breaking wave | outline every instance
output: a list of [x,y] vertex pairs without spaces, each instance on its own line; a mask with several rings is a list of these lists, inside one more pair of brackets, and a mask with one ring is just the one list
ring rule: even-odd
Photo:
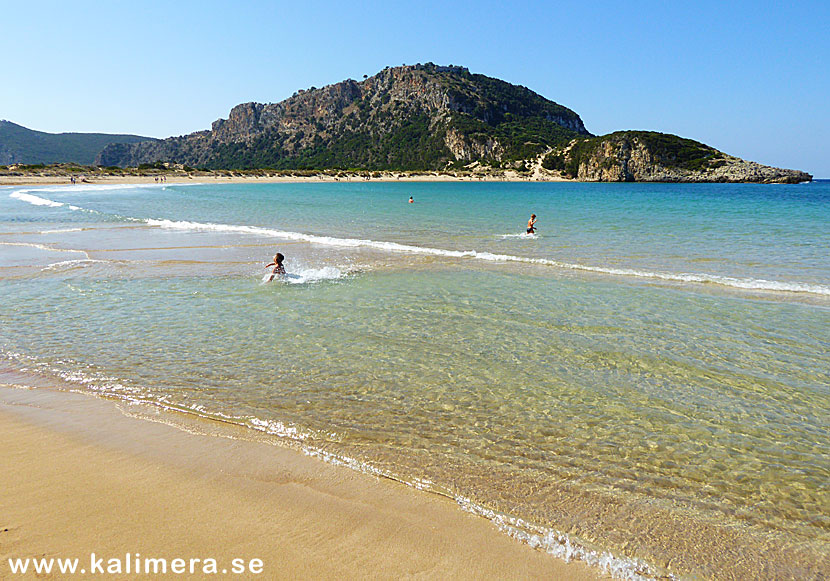
[[[385,251],[456,258],[466,258],[496,262],[512,262],[544,265],[564,269],[591,272],[602,274],[687,283],[713,284],[746,290],[803,293],[830,296],[830,286],[809,283],[733,277],[704,273],[677,273],[587,265],[542,258],[535,258],[473,250],[450,250],[375,240],[331,237],[254,226],[159,219],[142,219],[117,216],[127,221],[142,222],[154,227],[194,231],[210,231],[240,233],[346,248],[370,248]],[[35,205],[53,207],[60,207],[68,204],[37,196],[29,192],[68,191],[66,186],[55,188],[40,188],[36,190],[20,190],[10,193],[11,197]],[[90,186],[82,189],[109,190],[159,186],[116,185],[112,186]],[[503,235],[503,237],[533,237],[525,234]],[[96,212],[69,205],[69,209]],[[332,278],[328,275],[321,278]]]
[[534,258],[472,250],[450,250],[366,239],[341,238],[315,235],[253,226],[147,219],[146,223],[151,226],[181,230],[231,232],[306,242],[316,244],[350,248],[363,247],[387,251],[458,258],[468,258],[496,262],[513,262],[544,265],[564,269],[592,272],[603,274],[688,283],[716,284],[740,289],[800,293],[807,293],[830,296],[830,286],[806,283],[748,278],[739,278],[703,273],[674,273],[634,269],[593,266],[541,258]]
[[28,193],[26,190],[22,190],[11,193],[10,197],[39,206],[60,207],[66,205],[63,203],[57,202]]

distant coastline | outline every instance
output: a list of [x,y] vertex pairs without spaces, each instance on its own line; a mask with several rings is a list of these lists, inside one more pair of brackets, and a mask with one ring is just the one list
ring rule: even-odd
[[221,181],[232,183],[328,182],[393,181],[575,181],[544,173],[522,172],[511,170],[467,171],[389,171],[347,170],[195,170],[178,166],[147,168],[107,168],[61,164],[30,166],[21,165],[0,166],[0,186],[29,185],[56,185],[69,184],[73,176],[78,184],[133,184],[160,183],[213,183]]
[[160,139],[129,135],[43,133],[6,121],[0,121],[0,165],[0,170],[22,164],[73,164],[96,168],[80,171],[98,177],[143,175],[142,170],[182,169],[188,174],[205,171],[211,177],[301,178],[306,179],[411,179],[543,181],[685,183],[796,183],[812,181],[812,175],[804,171],[770,166],[736,157],[692,139],[656,131],[629,129],[593,136],[576,112],[521,86],[469,71],[466,67],[425,64],[386,68],[361,82],[350,79],[320,88],[302,89],[280,103],[240,103],[206,130]]
[[[462,170],[434,171],[402,171],[387,170],[381,171],[354,169],[345,170],[327,169],[314,170],[310,169],[279,170],[259,169],[196,170],[177,164],[159,164],[155,167],[121,168],[76,165],[72,164],[30,165],[0,166],[0,186],[41,185],[70,185],[73,177],[77,185],[136,184],[168,183],[173,184],[192,183],[232,183],[355,182],[365,181],[386,182],[558,182],[580,183],[587,180],[567,178],[539,167],[526,171],[507,169],[496,169],[485,166]],[[655,183],[697,183],[665,181]]]

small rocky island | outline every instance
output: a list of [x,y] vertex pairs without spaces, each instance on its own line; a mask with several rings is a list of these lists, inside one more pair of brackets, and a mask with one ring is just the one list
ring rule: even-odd
[[164,140],[109,144],[95,159],[96,165],[127,167],[166,162],[207,170],[228,169],[415,171],[508,171],[536,179],[565,179],[587,181],[720,182],[797,183],[813,179],[803,171],[775,168],[743,160],[687,138],[647,131],[624,131],[602,136],[591,135],[577,113],[528,89],[457,67],[428,64],[387,68],[361,81],[347,80],[325,87],[302,90],[280,103],[244,103],[233,108],[228,118],[215,121],[211,129]]

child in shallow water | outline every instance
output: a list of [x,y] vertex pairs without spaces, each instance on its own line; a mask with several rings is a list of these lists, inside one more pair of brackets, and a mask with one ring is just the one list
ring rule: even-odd
[[265,266],[265,268],[274,267],[270,279],[269,277],[269,282],[273,280],[277,275],[285,275],[286,273],[284,266],[283,267],[284,255],[278,252],[274,257],[273,261]]

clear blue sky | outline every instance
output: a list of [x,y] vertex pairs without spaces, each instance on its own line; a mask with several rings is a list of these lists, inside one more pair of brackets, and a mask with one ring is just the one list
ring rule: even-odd
[[697,1],[623,2],[437,2],[229,1],[4,2],[0,40],[3,68],[0,90],[0,117],[40,131],[119,132],[164,137],[205,129],[241,101],[277,102],[298,90],[373,74],[387,66],[425,62],[465,65],[474,71],[523,85],[578,112],[591,133],[602,134],[622,129],[649,129],[690,137],[749,160],[808,171],[819,177],[830,177],[830,2]]

